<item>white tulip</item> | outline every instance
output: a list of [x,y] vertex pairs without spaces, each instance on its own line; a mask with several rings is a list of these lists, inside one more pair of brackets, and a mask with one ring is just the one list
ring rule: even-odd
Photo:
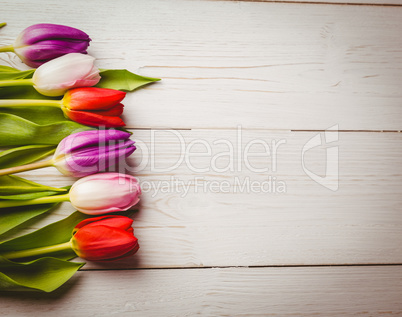
[[70,53],[52,60],[38,67],[34,74],[32,79],[34,87],[41,94],[48,96],[58,96],[63,95],[68,89],[79,87],[87,87],[96,85],[100,81],[99,69],[94,64],[95,57],[88,55],[77,53]]

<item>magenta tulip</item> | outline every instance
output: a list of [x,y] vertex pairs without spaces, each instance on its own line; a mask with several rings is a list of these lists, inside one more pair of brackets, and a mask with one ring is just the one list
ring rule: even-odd
[[36,68],[45,63],[55,58],[71,53],[77,53],[86,54],[89,43],[91,40],[85,32],[75,28],[67,26],[54,24],[42,23],[29,26],[20,33],[13,45],[2,47],[1,46],[0,51],[13,51],[26,64],[32,67]]

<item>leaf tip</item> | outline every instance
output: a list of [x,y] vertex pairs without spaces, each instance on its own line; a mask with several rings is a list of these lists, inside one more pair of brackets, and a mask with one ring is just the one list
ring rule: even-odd
[[142,78],[150,82],[160,81],[162,79],[158,78],[155,78],[151,77],[141,76]]

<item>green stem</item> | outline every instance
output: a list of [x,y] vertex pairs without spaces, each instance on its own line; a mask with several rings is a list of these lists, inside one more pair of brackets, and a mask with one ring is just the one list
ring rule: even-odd
[[0,176],[17,173],[30,170],[46,167],[52,166],[53,165],[53,161],[51,158],[50,160],[37,162],[24,165],[18,166],[2,169],[0,169]]
[[34,205],[52,203],[56,203],[65,201],[69,201],[69,193],[66,194],[49,196],[43,197],[27,200],[1,200],[0,203],[0,208],[14,207],[30,205]]
[[1,28],[7,25],[7,23],[5,22],[1,23],[0,24],[0,28]]
[[26,258],[36,256],[47,255],[45,254],[52,253],[72,249],[71,239],[70,241],[64,243],[51,246],[42,247],[24,250],[14,251],[9,252],[1,254],[0,255],[8,259],[13,260],[11,259]]
[[13,45],[8,45],[6,46],[1,46],[0,48],[0,52],[14,52],[14,48]]
[[0,87],[18,86],[31,86],[33,85],[33,81],[30,77],[30,79],[26,79],[8,80],[1,80],[0,83]]
[[60,108],[61,106],[61,101],[59,100],[46,100],[26,99],[7,99],[3,100],[0,100],[0,107],[11,107],[32,106],[47,106]]

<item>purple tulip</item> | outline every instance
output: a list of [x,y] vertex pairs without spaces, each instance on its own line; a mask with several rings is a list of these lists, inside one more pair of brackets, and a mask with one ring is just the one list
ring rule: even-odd
[[59,144],[52,158],[48,160],[36,162],[25,165],[0,169],[0,176],[51,166],[55,167],[64,175],[76,177],[81,177],[107,170],[110,167],[123,163],[122,160],[132,154],[136,148],[133,141],[129,139],[130,133],[118,130],[93,130],[80,132],[72,134],[64,138]]
[[[23,30],[17,38],[13,46],[8,46],[8,51],[14,51],[21,59],[24,63],[32,67],[36,68],[48,61],[66,54],[73,53],[80,53],[85,54],[91,40],[86,33],[78,29],[67,26],[54,24],[47,24],[35,24]],[[7,51],[5,48],[1,51]]]
[[65,175],[77,177],[81,177],[103,171],[109,167],[118,163],[120,159],[125,158],[132,154],[135,150],[134,141],[129,139],[130,133],[118,130],[90,130],[76,133],[68,136],[61,141],[58,146],[52,160],[53,164],[59,171]]

